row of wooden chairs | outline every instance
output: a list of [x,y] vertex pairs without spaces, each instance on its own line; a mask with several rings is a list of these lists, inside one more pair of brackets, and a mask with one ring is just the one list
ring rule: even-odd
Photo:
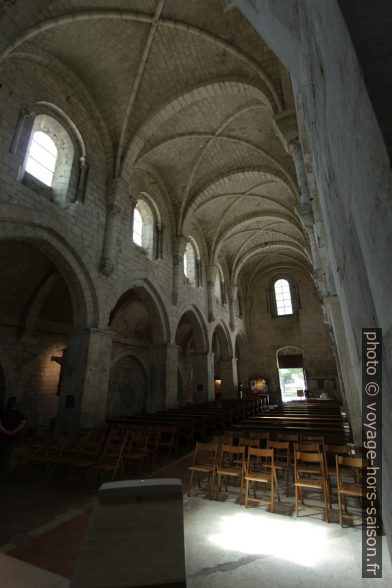
[[101,473],[108,473],[114,480],[119,473],[124,474],[129,471],[140,470],[145,465],[151,468],[158,460],[159,464],[164,457],[170,457],[173,451],[175,434],[175,428],[129,428],[125,431],[116,427],[109,430],[85,431],[75,435],[71,434],[55,436],[48,436],[38,440],[32,440],[29,444],[15,449],[13,455],[17,462],[16,468],[26,462],[39,464],[45,467],[47,471],[53,472],[58,468],[83,471],[91,470]]
[[[238,480],[240,485],[239,497],[242,504],[245,491],[245,507],[250,501],[266,502],[256,497],[256,485],[261,482],[270,485],[270,508],[273,513],[275,492],[280,500],[278,481],[278,471],[286,472],[286,494],[289,495],[289,477],[291,469],[291,454],[289,442],[268,441],[268,448],[262,448],[246,444],[233,445],[213,443],[209,444],[197,443],[190,472],[188,495],[190,495],[195,473],[199,475],[199,487],[201,476],[207,476],[208,492],[210,498],[215,488],[216,497],[222,493],[221,485],[223,478],[226,493],[228,493],[227,478]],[[366,464],[362,458],[350,455],[350,448],[346,448],[343,455],[339,454],[339,448],[335,447],[338,451],[334,454],[335,468],[327,467],[325,448],[321,443],[307,444],[294,443],[294,467],[293,472],[295,492],[295,505],[297,516],[299,511],[299,501],[304,504],[303,491],[317,491],[321,493],[326,522],[329,521],[329,506],[331,506],[331,487],[330,476],[336,475],[340,525],[343,525],[343,507],[347,515],[346,496],[362,498],[361,473]],[[250,497],[250,486],[252,486],[254,496]]]

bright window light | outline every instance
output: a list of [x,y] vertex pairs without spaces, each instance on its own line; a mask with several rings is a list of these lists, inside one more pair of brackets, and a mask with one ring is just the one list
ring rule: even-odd
[[52,186],[53,179],[57,158],[58,151],[54,142],[47,134],[41,131],[35,131],[30,146],[26,164],[26,171],[46,185],[50,187]]
[[277,315],[286,315],[293,314],[291,297],[289,284],[287,280],[281,279],[276,281],[274,286],[277,311]]
[[141,247],[142,245],[143,222],[142,217],[138,209],[136,208],[134,209],[133,228],[133,239],[134,243]]
[[195,282],[195,257],[194,250],[191,243],[188,242],[185,249],[184,256],[184,274],[193,285]]

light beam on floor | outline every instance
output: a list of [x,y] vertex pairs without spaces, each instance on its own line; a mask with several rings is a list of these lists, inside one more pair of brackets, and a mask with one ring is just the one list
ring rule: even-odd
[[[329,529],[316,526],[304,521],[280,520],[276,518],[271,519],[250,513],[241,513],[233,515],[221,517],[219,532],[208,537],[209,541],[222,549],[235,551],[251,555],[268,555],[308,567],[315,567],[323,560],[332,560],[332,554],[328,543],[333,540],[329,535]],[[337,553],[333,553],[334,559]]]

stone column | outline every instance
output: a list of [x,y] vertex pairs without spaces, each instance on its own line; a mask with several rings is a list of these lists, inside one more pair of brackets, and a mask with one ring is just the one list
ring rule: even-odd
[[100,426],[105,422],[107,409],[107,397],[113,332],[109,330],[91,329],[74,331],[68,338],[68,342],[64,360],[57,418],[59,428],[63,430],[75,430],[81,426],[86,427]]
[[237,359],[237,374],[238,382],[242,381],[241,382],[243,386],[244,386],[248,384],[249,375],[248,370],[248,360],[240,357],[238,358]]
[[199,404],[214,399],[215,394],[214,387],[214,355],[211,351],[206,353],[194,354],[191,356],[194,369],[194,403]]
[[173,254],[173,273],[172,296],[172,304],[177,305],[178,299],[179,279],[183,272],[183,261],[182,257],[178,254]]
[[199,258],[197,258],[196,261],[196,283],[197,287],[202,287],[203,283],[203,278],[202,280],[203,273],[202,260]]
[[161,225],[156,225],[155,230],[156,240],[155,255],[156,259],[162,259],[163,255],[163,229]]
[[307,179],[305,164],[299,138],[294,139],[296,140],[289,140],[288,147],[289,152],[293,158],[296,170],[297,178],[300,190],[300,208],[299,212],[308,236],[310,244],[313,263],[314,268],[316,272],[319,270],[320,264],[315,231],[315,222]]
[[280,139],[287,152],[292,156],[296,171],[297,179],[300,191],[300,208],[299,213],[308,236],[310,244],[314,269],[316,273],[319,271],[320,264],[318,248],[314,226],[315,222],[309,188],[307,178],[305,163],[300,142],[296,116],[295,111],[286,111],[276,116],[273,120],[276,133]]
[[77,188],[76,201],[79,202],[84,203],[86,194],[87,178],[88,178],[89,166],[85,158],[86,157],[80,157],[79,162],[79,174]]
[[235,328],[235,304],[237,299],[238,291],[238,287],[234,286],[230,286],[229,288],[228,295],[229,306],[230,322],[230,327],[233,332]]
[[355,443],[360,445],[362,432],[361,424],[362,420],[361,413],[361,369],[357,355],[351,351],[356,347],[350,343],[350,339],[347,335],[343,319],[338,296],[335,294],[330,294],[323,297],[323,301],[333,333],[335,343],[339,362],[339,366],[344,389],[341,393],[344,395],[346,408],[350,407],[350,420]]
[[120,177],[113,180],[109,186],[107,198],[107,213],[103,246],[100,269],[103,274],[108,276],[112,273],[115,267],[115,237],[117,225],[117,219],[121,211],[119,203],[126,198],[128,191],[128,187],[125,181]]
[[222,399],[229,398],[237,398],[238,385],[237,364],[237,358],[233,357],[232,358],[222,359],[220,361],[220,365],[222,386],[221,391]]
[[181,236],[176,239],[174,246],[173,263],[173,274],[172,297],[172,301],[173,305],[177,304],[178,298],[179,283],[182,277],[184,279],[184,253],[186,245],[186,241],[184,237]]
[[148,401],[149,408],[148,412],[155,410],[162,410],[162,403],[164,408],[175,408],[178,406],[177,389],[177,368],[178,346],[170,343],[166,343],[153,348],[153,371],[155,371],[155,378],[151,381],[152,389],[150,389]]
[[208,314],[208,318],[209,322],[213,322],[215,320],[214,303],[214,285],[216,277],[218,274],[218,269],[216,266],[210,265],[207,271],[207,294]]

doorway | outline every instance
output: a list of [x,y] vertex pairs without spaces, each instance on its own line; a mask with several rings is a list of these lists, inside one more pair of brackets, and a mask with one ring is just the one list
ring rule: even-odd
[[298,352],[294,354],[292,353],[298,349],[290,347],[280,349],[277,353],[277,363],[282,402],[288,402],[306,400],[307,395],[306,392],[307,388],[306,377],[303,365],[303,355]]
[[297,367],[295,368],[279,368],[279,377],[281,390],[282,402],[288,402],[296,400],[305,400],[306,398],[305,394],[306,382],[304,371],[302,367]]

